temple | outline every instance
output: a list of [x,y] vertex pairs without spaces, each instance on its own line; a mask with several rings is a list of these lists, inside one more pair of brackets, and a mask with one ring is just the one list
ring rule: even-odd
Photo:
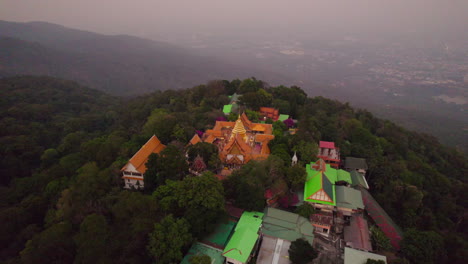
[[145,164],[148,160],[148,157],[153,153],[159,154],[166,146],[161,143],[157,137],[154,134],[141,148],[127,163],[121,170],[125,184],[124,188],[129,189],[135,188],[136,189],[144,189],[144,174],[147,169]]
[[252,160],[262,160],[268,158],[270,151],[268,144],[274,137],[272,134],[272,125],[270,124],[252,123],[244,113],[234,122],[222,121],[217,121],[213,129],[207,130],[202,139],[205,142],[214,144],[218,147],[220,159],[228,169],[236,169]]

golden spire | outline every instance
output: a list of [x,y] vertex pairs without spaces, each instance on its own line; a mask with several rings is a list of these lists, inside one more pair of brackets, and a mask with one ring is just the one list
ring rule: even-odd
[[238,134],[242,135],[244,140],[245,140],[246,136],[246,131],[243,124],[241,119],[239,114],[239,116],[232,131],[231,132],[231,139],[237,135]]

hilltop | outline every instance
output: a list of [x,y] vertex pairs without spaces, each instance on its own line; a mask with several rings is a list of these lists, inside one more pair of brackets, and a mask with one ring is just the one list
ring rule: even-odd
[[[467,245],[464,223],[466,207],[464,196],[467,189],[467,160],[463,154],[442,145],[432,136],[408,131],[389,121],[376,118],[370,112],[353,108],[346,104],[321,97],[309,98],[300,87],[269,87],[264,82],[254,79],[227,81],[214,81],[188,89],[160,91],[130,100],[113,97],[71,82],[47,77],[17,77],[1,79],[0,120],[4,129],[0,137],[2,173],[0,220],[3,224],[0,239],[0,259],[14,263],[34,263],[38,258],[49,263],[96,262],[131,263],[150,263],[158,250],[153,246],[169,240],[158,237],[158,230],[175,231],[166,237],[181,237],[171,248],[176,255],[186,253],[193,239],[200,238],[225,218],[224,203],[228,201],[244,209],[261,210],[266,204],[264,193],[276,183],[294,190],[306,180],[287,176],[302,174],[289,164],[296,151],[301,168],[315,159],[318,141],[332,141],[340,147],[341,155],[365,158],[369,166],[367,176],[371,193],[394,221],[404,230],[402,251],[391,253],[419,264],[418,256],[429,256],[434,263],[462,263]],[[297,133],[291,134],[281,121],[272,123],[274,139],[268,143],[272,155],[264,162],[249,162],[222,182],[212,176],[221,169],[215,155],[206,164],[210,171],[196,177],[190,173],[184,159],[187,144],[197,131],[206,132],[212,130],[216,121],[226,117],[221,109],[232,100],[227,96],[241,94],[238,99],[242,108],[253,122],[259,122],[258,107],[273,107],[297,120]],[[157,181],[143,192],[123,189],[120,170],[153,134],[167,147],[164,153],[146,165],[155,169]],[[233,121],[240,117],[235,113],[226,118]],[[200,153],[212,153],[209,149],[201,148]],[[418,251],[408,250],[412,246],[418,246]],[[426,248],[427,241],[435,243]]]

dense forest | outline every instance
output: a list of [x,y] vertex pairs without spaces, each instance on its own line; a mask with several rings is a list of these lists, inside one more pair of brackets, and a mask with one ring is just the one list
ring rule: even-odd
[[[369,165],[368,178],[373,196],[404,231],[401,247],[392,263],[464,263],[468,256],[468,233],[466,223],[468,162],[463,154],[442,145],[433,136],[408,131],[389,121],[378,119],[367,111],[352,108],[346,104],[320,97],[311,98],[299,87],[272,87],[254,78],[229,81],[214,81],[188,89],[160,91],[133,99],[113,97],[71,82],[47,77],[23,77],[0,79],[0,168],[0,261],[7,263],[88,263],[178,263],[192,242],[211,230],[216,223],[225,219],[225,202],[231,202],[238,207],[250,210],[262,210],[266,204],[263,196],[266,189],[274,185],[296,191],[305,181],[304,165],[315,160],[318,140],[334,141],[341,149],[341,155],[366,158]],[[220,166],[216,148],[204,142],[187,148],[187,143],[195,133],[209,129],[223,116],[221,109],[233,93],[241,94],[240,103],[251,120],[259,118],[255,111],[261,106],[272,106],[298,120],[298,132],[293,135],[287,133],[288,127],[282,122],[273,122],[275,139],[269,143],[272,154],[268,160],[249,163],[222,182],[213,176]],[[167,147],[164,151],[149,158],[145,192],[123,190],[120,169],[128,160],[154,133]],[[197,154],[202,157],[209,170],[197,177],[190,174],[185,159],[186,151],[191,161]],[[300,165],[291,167],[291,158],[296,151]],[[236,119],[235,113],[227,118]]]

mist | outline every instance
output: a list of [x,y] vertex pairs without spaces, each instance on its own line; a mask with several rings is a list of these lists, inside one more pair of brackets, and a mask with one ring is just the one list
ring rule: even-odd
[[293,35],[334,33],[339,34],[377,34],[381,35],[418,34],[460,34],[460,30],[468,28],[468,1],[458,0],[396,0],[392,1],[382,0],[357,0],[351,1],[329,0],[325,1],[311,0],[282,1],[274,0],[243,0],[231,1],[209,0],[177,0],[173,1],[147,0],[128,1],[124,0],[88,0],[74,1],[52,0],[2,0],[0,4],[0,19],[19,22],[38,21],[45,21],[75,28],[107,34],[128,34],[151,38],[162,36],[174,36],[199,32],[222,35],[235,34],[250,34]]

